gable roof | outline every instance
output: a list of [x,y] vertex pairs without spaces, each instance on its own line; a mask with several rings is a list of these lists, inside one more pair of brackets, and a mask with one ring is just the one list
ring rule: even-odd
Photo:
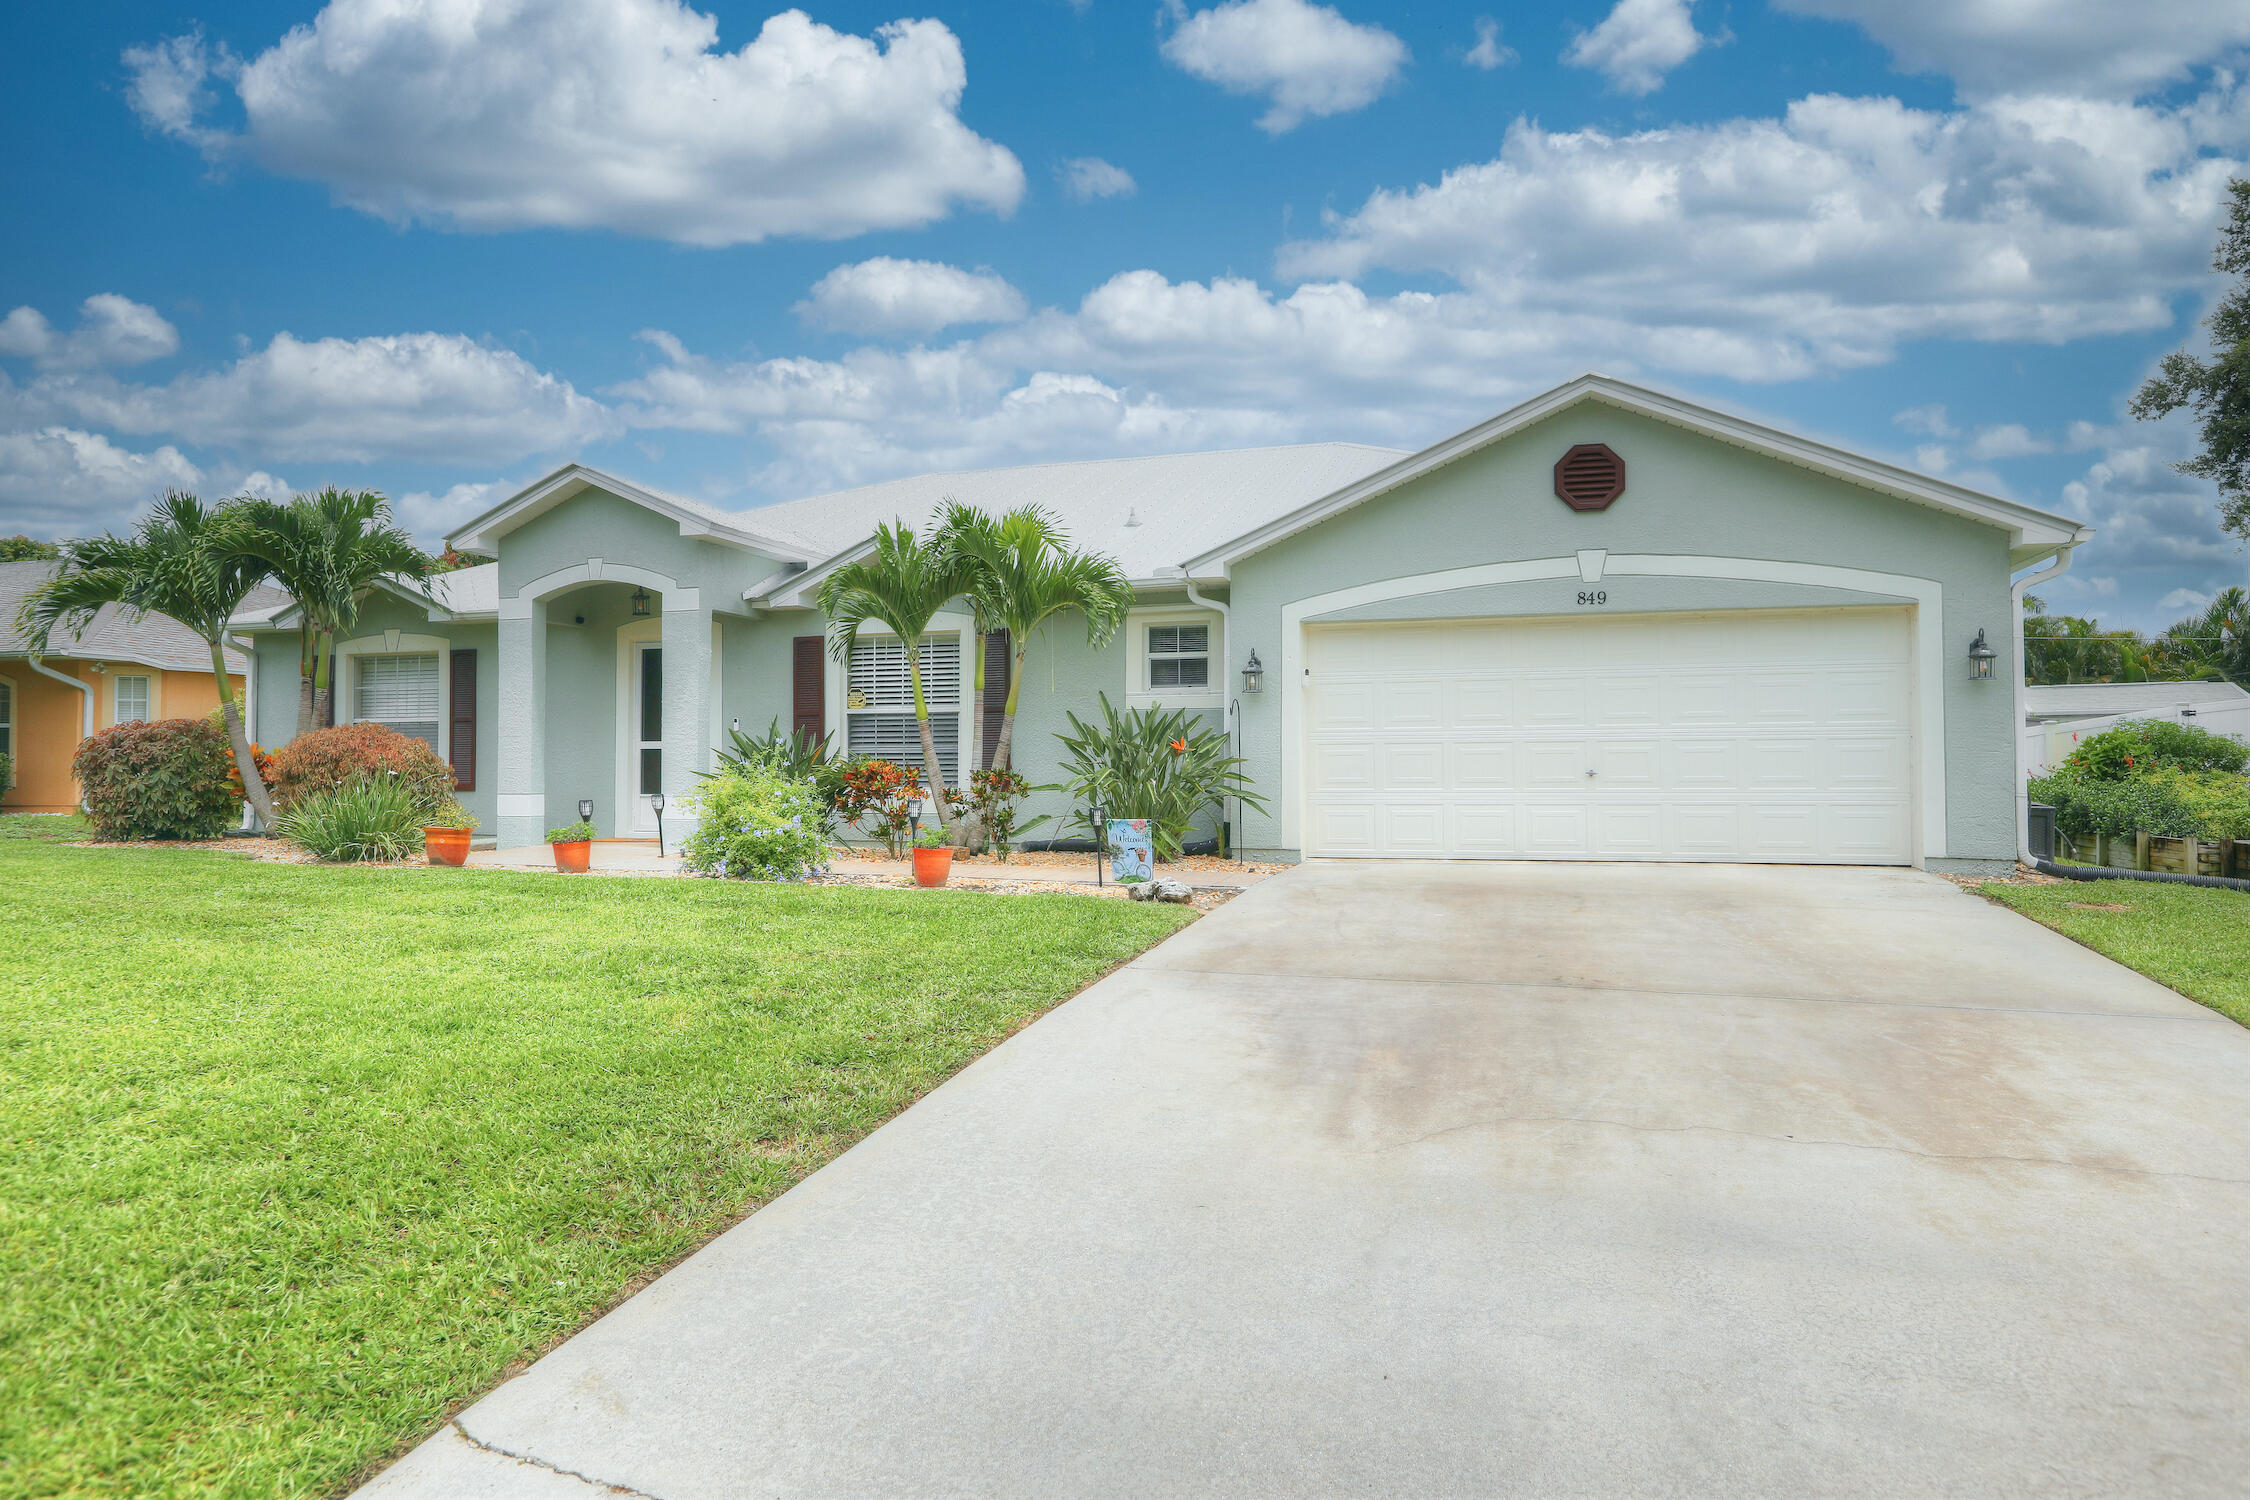
[[1600,402],[1898,498],[2004,528],[2019,564],[2088,538],[2092,530],[2069,519],[1771,428],[1647,388],[1589,373],[1371,474],[1182,560],[1185,571],[1196,578],[1223,577],[1231,564],[1296,533],[1482,449],[1583,402]]
[[746,517],[648,487],[582,464],[571,463],[519,491],[445,537],[454,548],[475,553],[492,553],[500,537],[588,489],[599,489],[675,521],[682,537],[701,537],[799,562],[810,562],[816,554],[802,539],[746,524]]
[[[44,655],[57,658],[126,662],[158,669],[211,673],[210,649],[194,632],[165,616],[149,614],[135,618],[119,605],[104,605],[82,631],[54,631]],[[28,642],[15,623],[18,610],[31,590],[54,574],[56,563],[36,561],[0,563],[0,656],[25,656]],[[256,610],[286,605],[287,595],[262,585],[245,602]],[[229,647],[225,656],[231,672],[245,671],[246,657]]]
[[[389,578],[377,579],[376,587],[414,607],[425,608],[433,621],[497,616],[499,591],[497,563],[487,563],[434,576],[429,581],[429,601],[412,585]],[[297,627],[297,604],[291,596],[278,590],[266,590],[272,598],[244,608],[229,620],[230,629],[288,630]]]
[[2250,691],[2228,681],[2193,681],[2189,682],[2106,683],[2054,685],[2026,685],[2024,702],[2027,720],[2043,720],[2081,718],[2166,710],[2185,704],[2205,707],[2250,705]]
[[1054,512],[1074,545],[1109,553],[1138,584],[1180,579],[1179,562],[1193,550],[1215,544],[1283,509],[1302,505],[1406,456],[1399,450],[1348,443],[1319,443],[1210,452],[1039,464],[997,469],[924,474],[787,502],[748,514],[760,523],[777,525],[820,545],[821,563],[784,581],[766,596],[774,605],[801,603],[824,574],[862,550],[878,524],[902,518],[918,527],[950,499],[998,512],[1033,503]]

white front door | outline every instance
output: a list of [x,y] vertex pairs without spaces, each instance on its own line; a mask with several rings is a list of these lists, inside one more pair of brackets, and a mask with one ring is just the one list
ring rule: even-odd
[[1309,855],[1900,864],[1912,862],[1915,800],[1909,617],[1904,610],[1852,609],[1311,627],[1308,631],[1306,851]]
[[623,797],[626,811],[622,832],[653,838],[657,832],[657,811],[647,803],[649,797],[664,789],[664,640],[625,642],[625,680],[623,684]]

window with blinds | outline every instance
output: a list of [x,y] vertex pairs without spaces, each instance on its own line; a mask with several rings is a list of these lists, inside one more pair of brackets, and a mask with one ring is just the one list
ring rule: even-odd
[[434,749],[439,747],[441,711],[439,658],[435,652],[388,655],[362,655],[355,658],[354,720],[379,722],[405,735],[423,740]]
[[11,682],[0,678],[0,755],[13,756],[14,701],[14,688]]
[[[864,637],[853,644],[848,665],[847,704],[848,751],[852,756],[875,756],[920,769],[924,765],[919,730],[914,713],[912,686],[903,646],[893,637]],[[961,641],[955,634],[925,638],[920,651],[920,667],[941,771],[948,788],[960,785]]]
[[115,706],[115,723],[146,722],[150,711],[150,678],[144,675],[120,675],[114,678]]

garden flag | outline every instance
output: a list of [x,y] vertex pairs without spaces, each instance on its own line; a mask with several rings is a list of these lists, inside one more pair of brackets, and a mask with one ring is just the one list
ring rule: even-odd
[[1115,882],[1145,881],[1153,878],[1153,863],[1150,825],[1148,819],[1108,819],[1107,824],[1107,840],[1110,850],[1111,877]]

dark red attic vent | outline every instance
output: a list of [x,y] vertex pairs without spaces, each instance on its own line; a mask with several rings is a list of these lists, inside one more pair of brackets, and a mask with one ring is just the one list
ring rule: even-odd
[[1592,512],[1604,510],[1623,493],[1626,481],[1624,461],[1604,443],[1589,443],[1572,446],[1556,464],[1554,470],[1554,493],[1575,511]]

